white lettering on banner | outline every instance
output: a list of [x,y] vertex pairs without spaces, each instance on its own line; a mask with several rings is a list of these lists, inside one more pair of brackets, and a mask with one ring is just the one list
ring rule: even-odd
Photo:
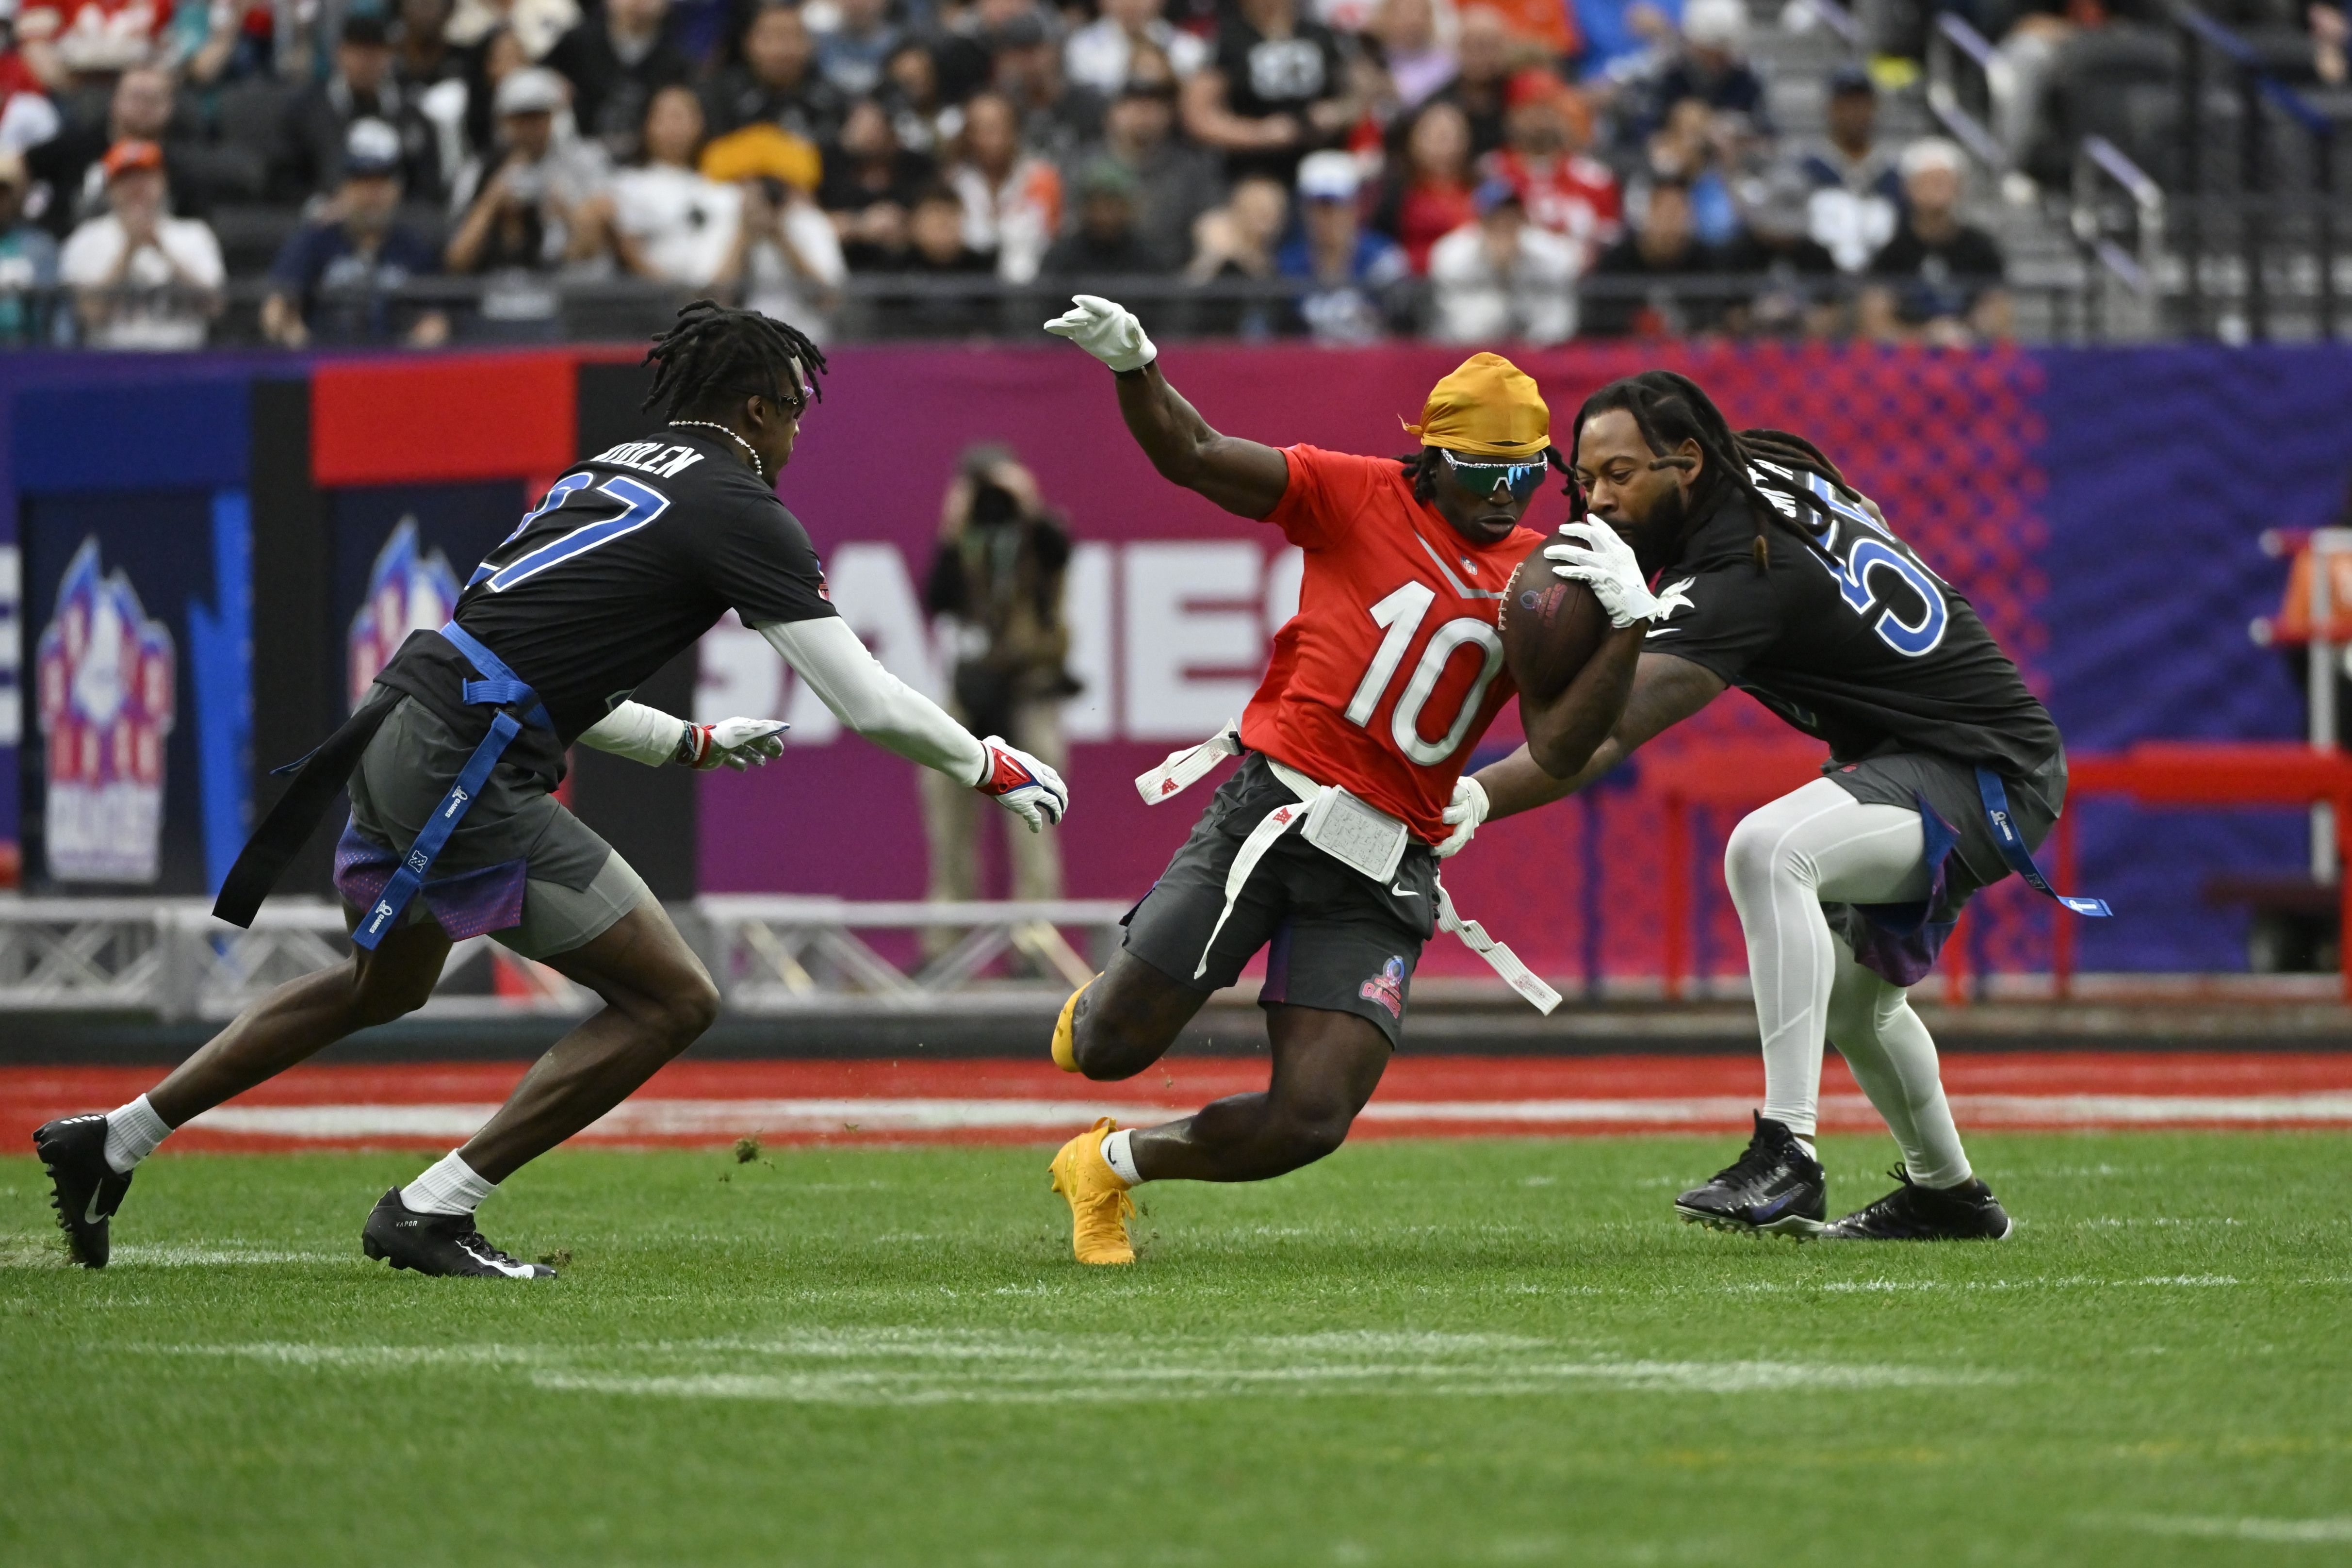
[[[1071,630],[1069,669],[1085,689],[1063,709],[1065,734],[1073,742],[1195,739],[1244,708],[1265,667],[1270,639],[1296,613],[1306,562],[1297,547],[1243,540],[1086,542],[1075,545],[1066,583],[1065,610]],[[908,553],[886,541],[857,541],[837,546],[825,566],[833,602],[888,669],[937,700],[944,692],[943,663],[953,654],[953,622],[925,626]],[[701,640],[694,717],[705,724],[735,716],[780,717],[793,725],[787,741],[795,747],[825,746],[841,738],[841,725],[764,641],[730,612]]]
[[[1193,738],[1217,728],[1248,703],[1266,656],[1260,595],[1265,557],[1262,546],[1248,540],[1131,543],[1125,550],[1124,704],[1127,738],[1144,741]],[[1252,601],[1250,608],[1195,608],[1202,601]]]
[[1071,636],[1068,668],[1085,689],[1062,709],[1065,738],[1072,742],[1109,741],[1118,733],[1115,697],[1115,546],[1093,541],[1074,546],[1066,581],[1065,611]]
[[713,725],[736,716],[766,717],[781,715],[788,670],[775,652],[758,633],[743,626],[734,611],[729,611],[701,639],[698,651],[698,669],[693,716],[696,722]]

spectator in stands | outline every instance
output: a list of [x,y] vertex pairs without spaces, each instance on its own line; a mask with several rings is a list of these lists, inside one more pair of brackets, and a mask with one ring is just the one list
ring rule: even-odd
[[1354,156],[1334,149],[1310,153],[1299,165],[1297,194],[1302,220],[1299,234],[1279,253],[1278,271],[1300,286],[1293,302],[1295,326],[1323,343],[1364,343],[1383,337],[1404,305],[1402,287],[1412,275],[1402,250],[1385,237],[1364,229],[1357,213],[1361,174]]
[[1068,157],[1077,147],[1100,136],[1105,107],[1104,96],[1088,87],[1065,85],[1059,50],[1041,17],[1033,12],[1013,18],[993,37],[992,89],[1015,110],[1021,142],[1032,151],[1054,158]]
[[724,134],[755,122],[769,123],[821,145],[835,139],[848,110],[848,99],[816,69],[816,44],[798,5],[785,0],[763,0],[742,33],[740,61],[719,71],[705,89],[708,121],[714,132]]
[[1675,105],[1687,99],[1696,99],[1711,110],[1743,113],[1760,131],[1769,131],[1764,82],[1743,57],[1748,14],[1744,0],[1687,0],[1682,20],[1683,47],[1678,58],[1666,67],[1654,87],[1653,123],[1660,122]]
[[1189,256],[1194,224],[1224,195],[1215,159],[1203,151],[1175,140],[1174,89],[1132,82],[1118,94],[1107,111],[1104,141],[1089,152],[1080,168],[1108,161],[1130,174],[1137,189],[1135,224],[1139,239],[1171,266]]
[[705,123],[699,99],[691,88],[681,84],[657,89],[648,105],[640,139],[645,151],[642,165],[616,171],[611,184],[613,248],[626,273],[700,291],[731,294],[744,263],[741,190],[706,177],[695,164],[704,139]]
[[351,127],[362,119],[391,126],[402,143],[403,180],[407,189],[423,199],[440,199],[446,188],[436,137],[412,94],[404,91],[394,71],[394,57],[388,31],[381,16],[360,11],[345,17],[336,51],[333,75],[304,89],[288,104],[281,141],[286,159],[276,184],[282,194],[296,200],[336,191],[342,185],[342,163]]
[[882,266],[904,252],[908,243],[908,221],[916,196],[938,177],[932,159],[900,146],[892,121],[875,100],[860,98],[850,107],[837,143],[825,154],[818,202],[832,222],[852,271]]
[[186,85],[205,88],[277,75],[278,13],[273,0],[215,0],[207,4],[176,4],[172,6],[168,34],[160,40],[152,63],[176,62],[179,75]]
[[689,83],[695,68],[668,35],[668,0],[603,0],[599,9],[563,36],[548,53],[545,62],[571,82],[572,116],[581,134],[601,140],[616,161],[635,156],[646,112],[654,93],[665,87]]
[[110,184],[102,165],[110,147],[126,141],[153,143],[161,148],[175,215],[200,217],[208,212],[215,195],[227,189],[222,163],[215,151],[205,146],[191,115],[180,111],[171,74],[160,68],[143,67],[125,71],[116,79],[103,121],[71,122],[55,137],[25,153],[30,175],[49,187],[49,202],[42,219],[61,237],[81,220],[106,211]]
[[1962,221],[1958,208],[1964,191],[1964,154],[1958,145],[1939,138],[1925,138],[1906,146],[1900,162],[1907,209],[1895,237],[1872,260],[1860,310],[1862,331],[1876,341],[1958,345],[2009,337],[2011,324],[2011,302],[2003,284],[2006,264],[1998,245],[1987,232]]
[[1819,199],[1802,170],[1786,165],[1742,183],[1742,229],[1722,256],[1723,271],[1762,279],[1755,292],[1727,307],[1723,321],[1727,330],[1738,335],[1829,337],[1840,331],[1846,312],[1839,290],[1839,266],[1830,251],[1808,234],[1810,203]]
[[599,144],[575,135],[559,137],[555,122],[567,100],[562,79],[545,68],[525,67],[508,73],[497,88],[498,138],[488,155],[472,161],[460,174],[453,191],[454,207],[464,215],[446,249],[445,261],[451,273],[520,274],[548,272],[598,254],[604,240],[603,205],[609,182],[609,167]]
[[1471,223],[1476,216],[1471,171],[1470,135],[1466,116],[1452,102],[1438,100],[1427,104],[1414,116],[1406,140],[1402,166],[1384,183],[1370,220],[1372,227],[1399,243],[1414,274],[1428,273],[1431,248],[1442,238]]
[[1373,16],[1369,35],[1377,45],[1394,90],[1401,113],[1409,114],[1454,79],[1458,68],[1455,54],[1439,37],[1433,0],[1382,0]]
[[1209,47],[1198,36],[1175,30],[1162,16],[1162,0],[1101,0],[1099,17],[1072,32],[1063,45],[1063,73],[1069,84],[1087,88],[1107,99],[1115,97],[1128,86],[1129,61],[1138,45],[1149,45],[1164,54],[1180,82],[1207,64]]
[[1616,177],[1607,165],[1583,153],[1590,132],[1590,113],[1580,95],[1548,71],[1528,68],[1515,75],[1507,87],[1507,145],[1490,156],[1485,166],[1488,174],[1508,180],[1520,194],[1529,223],[1571,241],[1579,251],[1580,269],[1591,268],[1601,252],[1618,239],[1622,226],[1622,200]]
[[1488,345],[1510,339],[1541,346],[1568,339],[1575,330],[1574,282],[1582,264],[1575,243],[1530,223],[1517,186],[1497,176],[1482,184],[1476,195],[1477,217],[1441,239],[1433,249],[1428,270],[1434,299],[1433,337],[1450,343]]
[[2326,88],[2344,87],[2352,71],[2347,69],[2347,50],[2352,48],[2352,22],[2347,22],[2346,8],[2340,5],[2314,4],[2307,6],[2305,13],[2312,41],[2314,78]]
[[1584,52],[1584,45],[1572,5],[1567,0],[1490,0],[1511,36],[1522,48],[1556,64],[1570,60]]
[[885,65],[886,85],[880,98],[903,146],[935,158],[961,132],[961,107],[946,100],[937,59],[929,45],[916,38],[903,39]]
[[394,79],[404,91],[419,94],[439,83],[464,80],[467,61],[447,37],[454,7],[453,0],[400,0],[394,31]]
[[965,104],[964,158],[947,176],[964,206],[966,243],[973,249],[995,254],[998,277],[1010,283],[1026,283],[1035,277],[1045,251],[1060,227],[1063,203],[1060,174],[1052,163],[1024,150],[1014,107],[1000,94],[983,91]]
[[904,299],[884,296],[876,301],[875,327],[887,335],[955,338],[997,329],[1003,321],[995,297],[995,257],[969,245],[964,205],[952,188],[935,184],[917,195],[906,223],[907,243],[881,264],[887,273],[928,284]]
[[[923,603],[927,616],[951,623],[956,651],[946,706],[959,721],[1008,740],[1058,769],[1069,762],[1061,724],[1061,705],[1081,689],[1066,669],[1072,633],[1065,609],[1065,584],[1072,538],[1062,519],[1043,504],[1035,478],[1006,448],[986,444],[966,449],[942,503],[939,542],[927,578]],[[936,902],[981,899],[980,842],[991,818],[971,809],[981,797],[942,776],[943,789],[922,785],[922,802],[930,850],[929,898]],[[1053,900],[1062,896],[1061,868],[1055,836],[1015,831],[1003,835],[1013,899]]]
[[14,348],[37,347],[64,336],[50,324],[63,325],[66,319],[55,311],[48,293],[58,285],[58,247],[53,235],[22,217],[23,202],[29,190],[29,177],[22,156],[12,151],[0,151],[0,346]]
[[1330,30],[1299,16],[1297,0],[1240,0],[1218,37],[1211,64],[1182,83],[1182,121],[1189,136],[1223,156],[1229,180],[1263,173],[1289,183],[1306,153],[1335,142],[1360,116],[1360,106],[1350,100],[1346,65],[1338,37]]
[[362,119],[352,123],[337,163],[341,172],[341,186],[319,217],[290,237],[274,262],[261,312],[262,332],[274,343],[299,349],[315,341],[335,343],[402,342],[414,347],[437,346],[449,337],[449,319],[441,310],[394,298],[410,279],[438,272],[440,259],[433,245],[396,220],[405,155],[398,132],[382,120]]
[[1718,258],[1696,239],[1689,190],[1679,183],[1666,179],[1651,184],[1633,233],[1603,253],[1582,291],[1581,332],[1588,337],[1652,337],[1688,335],[1710,327],[1717,317],[1719,301],[1686,280],[1720,272]]
[[[1193,284],[1233,287],[1276,279],[1281,244],[1288,225],[1290,206],[1288,189],[1267,176],[1248,176],[1236,183],[1224,205],[1204,213],[1194,227],[1194,254],[1183,275]],[[1280,327],[1279,313],[1266,299],[1211,299],[1201,300],[1192,312],[1200,331],[1209,334],[1255,341],[1272,336]]]
[[1040,275],[1057,280],[1056,285],[1097,291],[1088,280],[1164,273],[1174,270],[1174,258],[1147,243],[1136,225],[1140,190],[1133,175],[1122,164],[1105,159],[1086,168],[1076,184],[1079,212],[1076,228],[1050,246],[1040,266]]
[[79,225],[68,238],[58,259],[61,282],[74,289],[83,342],[106,349],[185,350],[203,346],[210,319],[218,312],[225,270],[218,243],[206,223],[169,216],[163,150],[152,142],[126,141],[110,149],[102,163],[110,210]]
[[81,86],[102,83],[107,77],[144,66],[157,56],[171,18],[172,6],[162,0],[27,0],[15,15],[16,45],[26,67],[52,94],[63,94]]
[[494,34],[502,30],[511,33],[521,50],[524,64],[543,61],[557,43],[582,22],[582,9],[577,0],[457,0],[447,31],[450,43],[477,55]]
[[1469,122],[1474,156],[1482,158],[1498,149],[1505,141],[1507,86],[1517,69],[1544,63],[1515,42],[1501,14],[1487,5],[1474,5],[1462,11],[1456,43],[1457,74],[1437,95],[1461,108]]
[[1696,237],[1701,245],[1718,247],[1730,242],[1738,233],[1739,219],[1730,184],[1745,144],[1742,126],[1745,118],[1733,111],[1713,111],[1696,99],[1685,98],[1675,102],[1663,125],[1649,139],[1644,156],[1652,178],[1675,182],[1688,190]]
[[744,304],[775,319],[789,321],[821,342],[827,334],[848,269],[832,225],[812,198],[820,174],[816,148],[764,121],[713,141],[702,151],[701,174],[740,191]]
[[836,0],[838,24],[820,39],[816,55],[821,74],[841,93],[854,99],[874,94],[882,85],[884,64],[899,41],[899,32],[887,22],[888,0]]
[[1586,47],[1580,63],[1586,86],[1604,97],[1620,85],[1654,74],[1678,44],[1675,18],[1680,8],[1667,0],[1663,5],[1648,0],[1574,0],[1575,16]]
[[1801,154],[1797,165],[1811,186],[1808,226],[1811,237],[1829,251],[1843,270],[1858,273],[1895,233],[1901,204],[1901,184],[1894,155],[1874,140],[1878,97],[1867,70],[1847,66],[1832,77],[1827,109],[1827,141]]

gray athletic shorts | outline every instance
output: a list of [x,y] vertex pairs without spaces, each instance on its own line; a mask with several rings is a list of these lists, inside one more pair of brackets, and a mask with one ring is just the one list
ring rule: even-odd
[[[1934,959],[1946,935],[1974,892],[2011,874],[1987,820],[1973,766],[1934,753],[1892,750],[1854,763],[1827,764],[1823,774],[1861,802],[1918,810],[1924,802],[1951,832],[1952,848],[1943,863],[1943,887],[1920,934],[1895,943],[1852,904],[1824,902],[1829,923],[1865,963],[1897,984],[1912,984]],[[2062,811],[2068,775],[2063,751],[2024,777],[2002,777],[2011,816],[2028,847],[2038,851]]]
[[[460,883],[466,874],[520,865],[523,875],[519,923],[489,927],[485,933],[523,956],[541,959],[583,947],[653,895],[624,858],[520,768],[500,763],[436,858],[425,890],[404,912],[402,924],[437,918],[464,929],[462,909],[496,900],[480,884],[499,882],[495,874]],[[374,737],[348,783],[352,815],[338,860],[338,882],[353,907],[363,907],[364,873],[355,879],[348,868],[373,849],[396,862],[443,798],[474,750],[438,716],[415,698],[402,698]]]
[[1378,884],[1305,841],[1295,828],[1274,840],[1252,872],[1220,929],[1227,876],[1245,839],[1268,813],[1298,798],[1274,775],[1262,754],[1251,752],[1223,786],[1154,886],[1124,919],[1124,948],[1181,984],[1206,993],[1234,984],[1244,963],[1263,946],[1270,949],[1260,1005],[1292,1005],[1354,1014],[1378,1026],[1392,1047],[1398,1043],[1412,976],[1423,946],[1435,931],[1436,860],[1427,845],[1410,844],[1391,885]]

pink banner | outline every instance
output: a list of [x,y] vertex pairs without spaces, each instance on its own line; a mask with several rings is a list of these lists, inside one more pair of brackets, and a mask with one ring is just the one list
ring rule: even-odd
[[[1034,350],[844,349],[780,491],[816,540],[841,611],[894,672],[937,695],[944,645],[925,623],[920,602],[944,494],[965,447],[988,440],[1011,446],[1077,536],[1067,603],[1084,693],[1066,710],[1074,811],[1061,833],[1069,896],[1134,899],[1146,890],[1206,803],[1209,785],[1153,809],[1131,787],[1133,775],[1238,714],[1263,668],[1267,639],[1297,600],[1297,559],[1274,531],[1224,513],[1156,475],[1120,424],[1109,374],[1075,350],[1045,343]],[[1606,380],[1659,363],[1694,375],[1738,424],[1789,427],[1816,439],[1978,609],[2032,674],[2041,586],[2029,569],[2041,521],[2032,504],[2033,363],[2023,356],[1891,353],[1867,349],[1630,347],[1532,352],[1517,362],[1541,383],[1562,437],[1580,400]],[[879,900],[922,896],[927,853],[911,766],[838,730],[761,641],[730,624],[703,644],[701,715],[778,714],[796,725],[782,763],[750,774],[714,773],[702,785],[701,885],[708,891],[789,891]],[[1490,826],[1445,873],[1458,903],[1549,976],[1660,973],[1669,899],[1654,784],[1636,784]],[[1408,450],[1400,425],[1461,354],[1416,346],[1353,351],[1223,347],[1171,349],[1164,368],[1213,426],[1239,437],[1371,453]],[[1743,958],[1720,887],[1719,852],[1742,788],[1733,780],[1695,834],[1688,957],[1701,972],[1737,972]],[[1732,695],[1644,750],[1646,769],[1705,773],[1726,742],[1802,742],[1748,699]],[[1424,973],[1486,973],[1458,943],[1438,942]],[[2023,917],[1995,900],[1991,924],[2004,946],[2032,942]],[[1529,515],[1538,529],[1565,521],[1565,501],[1549,487]],[[1486,737],[1489,755],[1517,742],[1515,707]]]

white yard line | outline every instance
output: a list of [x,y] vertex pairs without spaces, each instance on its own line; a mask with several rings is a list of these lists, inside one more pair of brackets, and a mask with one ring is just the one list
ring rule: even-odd
[[[926,1132],[968,1131],[1034,1131],[1043,1133],[1079,1127],[1108,1111],[1132,1124],[1187,1115],[1187,1107],[1003,1098],[876,1098],[734,1100],[638,1099],[617,1107],[588,1130],[588,1136],[611,1139],[718,1136],[751,1132]],[[2294,1122],[2352,1124],[2352,1092],[2256,1096],[2072,1095],[1954,1095],[1954,1113],[1966,1125],[2151,1126],[2204,1123],[2254,1125]],[[1360,1113],[1366,1122],[1471,1126],[1586,1128],[1732,1124],[1745,1121],[1753,1102],[1744,1097],[1689,1097],[1516,1100],[1375,1100]],[[190,1125],[216,1132],[320,1141],[383,1137],[457,1138],[477,1130],[498,1108],[487,1103],[226,1106],[204,1113]],[[1821,1107],[1827,1117],[1867,1118],[1874,1113],[1859,1096],[1829,1096]]]

